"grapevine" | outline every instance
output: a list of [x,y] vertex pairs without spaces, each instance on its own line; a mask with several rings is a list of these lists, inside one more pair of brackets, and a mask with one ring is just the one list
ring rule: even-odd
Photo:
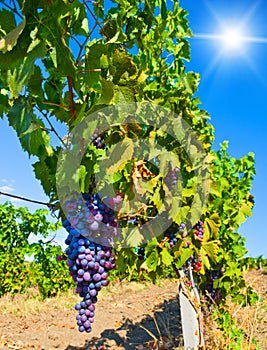
[[[223,309],[228,295],[236,302],[242,303],[240,292],[245,285],[242,273],[246,251],[244,238],[238,234],[238,228],[252,213],[254,201],[250,193],[252,181],[255,174],[254,155],[250,153],[238,160],[228,155],[227,142],[222,143],[218,152],[212,150],[214,131],[207,112],[200,108],[200,101],[196,96],[200,78],[198,74],[186,71],[184,60],[190,61],[190,47],[188,39],[192,36],[186,12],[177,1],[113,1],[111,8],[106,8],[103,1],[96,2],[83,0],[65,1],[61,0],[33,2],[13,0],[11,6],[3,1],[0,10],[1,27],[0,50],[0,116],[6,118],[17,134],[24,151],[34,158],[33,169],[51,203],[60,203],[59,216],[68,232],[66,240],[69,270],[83,301],[75,307],[79,313],[77,320],[80,331],[91,331],[98,291],[108,283],[108,274],[115,266],[116,256],[118,276],[154,280],[167,272],[172,276],[178,271],[185,271],[186,289],[192,288],[192,273],[196,278],[199,288]],[[166,222],[172,222],[169,228],[162,230],[159,224],[145,242],[135,237],[129,249],[110,249],[127,226],[140,233],[142,226],[158,215],[162,207],[166,207]],[[137,103],[152,104],[172,112],[164,119],[162,113],[141,114],[142,120],[138,122],[128,108]],[[109,160],[112,145],[117,152],[100,177],[101,186],[113,187],[115,194],[104,199],[92,180],[98,173],[102,159]],[[76,168],[70,178],[60,171],[61,150],[72,151],[71,141],[74,141],[77,153],[69,160]],[[112,107],[127,104],[127,119],[122,120]],[[59,201],[58,184],[61,180],[66,192],[72,198]],[[134,201],[134,194],[145,200],[133,210],[126,207]],[[93,117],[97,111],[108,128],[104,132]],[[79,138],[72,140],[74,129],[86,121],[88,125],[80,130]],[[207,185],[208,194],[203,202],[200,189]],[[83,197],[72,195],[74,183]],[[250,290],[248,301],[255,302],[255,294]],[[171,134],[173,130],[182,137],[178,142]],[[160,160],[159,146],[166,151]],[[188,161],[189,149],[195,162]],[[133,155],[135,147],[141,150],[137,156]],[[170,158],[164,162],[171,152],[177,163]],[[80,163],[75,163],[79,154],[82,158]],[[92,144],[86,150],[88,138]],[[153,129],[155,124],[163,127]],[[199,152],[198,143],[204,152]],[[105,108],[112,111],[105,113]]]

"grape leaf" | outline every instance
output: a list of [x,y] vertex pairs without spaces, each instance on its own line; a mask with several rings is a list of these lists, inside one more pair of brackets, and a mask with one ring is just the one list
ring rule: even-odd
[[210,241],[208,242],[203,242],[203,243],[200,250],[201,252],[201,254],[206,254],[209,258],[215,262],[217,261],[217,256],[219,248],[218,241]]
[[24,18],[20,24],[14,29],[10,32],[3,38],[0,41],[0,52],[1,50],[4,54],[5,53],[12,50],[13,48],[17,43],[19,37],[23,31],[25,27],[26,22]]
[[2,37],[6,35],[16,28],[16,24],[14,15],[12,12],[2,8],[0,11],[0,37]]
[[117,144],[114,148],[109,160],[106,161],[107,174],[109,175],[113,173],[115,173],[123,169],[123,168],[128,161],[132,159],[133,154],[134,150],[134,144],[132,140],[128,138],[124,138],[122,142]]
[[[186,249],[182,249],[182,251],[177,261],[175,261],[175,264],[178,269],[181,268],[190,257],[192,254],[193,256],[193,250],[190,248]],[[178,252],[175,252],[175,256],[179,255],[178,254]]]
[[163,247],[160,253],[162,260],[163,264],[167,265],[165,266],[170,266],[172,264],[173,260],[173,256],[169,253],[168,249],[164,247],[164,249]]

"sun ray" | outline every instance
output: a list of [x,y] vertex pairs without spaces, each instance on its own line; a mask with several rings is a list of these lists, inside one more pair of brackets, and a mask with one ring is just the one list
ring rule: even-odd
[[[222,40],[224,39],[224,35],[222,34],[217,34],[201,33],[197,33],[196,35],[195,33],[193,38],[207,40]],[[265,44],[267,43],[267,37],[246,36],[240,36],[239,39],[240,40],[243,42]]]

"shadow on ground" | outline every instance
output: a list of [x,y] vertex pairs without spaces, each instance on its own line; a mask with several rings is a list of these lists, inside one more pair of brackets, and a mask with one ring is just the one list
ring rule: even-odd
[[139,322],[134,322],[128,318],[124,319],[123,323],[119,328],[113,329],[107,329],[101,333],[101,337],[97,338],[93,338],[85,342],[84,346],[77,348],[69,345],[65,350],[78,350],[82,349],[86,350],[103,349],[117,349],[134,350],[138,348],[138,346],[155,339],[159,339],[161,337],[166,337],[170,339],[174,339],[173,348],[180,344],[182,337],[182,333],[180,311],[179,302],[178,298],[174,298],[167,301],[166,300],[160,305],[153,309],[151,315],[145,315]]

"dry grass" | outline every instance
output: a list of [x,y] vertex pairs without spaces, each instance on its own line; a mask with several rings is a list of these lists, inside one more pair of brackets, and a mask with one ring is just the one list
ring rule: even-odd
[[[245,336],[243,340],[241,348],[242,350],[267,349],[267,275],[262,272],[264,271],[253,271],[246,272],[245,277],[249,287],[250,286],[257,292],[259,299],[255,305],[242,307],[233,303],[228,299],[226,311],[230,313],[235,320],[237,328],[242,329]],[[211,350],[233,349],[230,337],[230,331],[228,339],[224,339],[222,332],[218,329],[214,320],[208,315],[206,315],[206,343]],[[253,338],[258,341],[258,349],[253,342]]]
[[[0,308],[2,315],[26,316],[31,315],[35,315],[50,309],[52,308],[61,310],[72,309],[74,305],[80,301],[80,297],[71,290],[65,294],[63,294],[43,300],[37,288],[30,288],[25,294],[5,295],[0,298]],[[116,281],[107,287],[102,289],[99,298],[101,299],[106,297],[110,293],[115,295],[120,293],[121,288],[124,288],[125,293],[130,293],[134,291],[136,292],[148,289],[151,283],[143,283],[133,282],[129,283],[121,282]]]
[[36,315],[47,310],[51,308],[58,309],[62,310],[72,308],[74,304],[79,301],[79,296],[75,295],[71,290],[66,294],[43,300],[37,289],[32,288],[28,293],[20,295],[20,294],[12,295],[14,296],[8,295],[2,296],[0,299],[0,307],[2,315],[12,315],[20,317],[25,317],[29,315]]

